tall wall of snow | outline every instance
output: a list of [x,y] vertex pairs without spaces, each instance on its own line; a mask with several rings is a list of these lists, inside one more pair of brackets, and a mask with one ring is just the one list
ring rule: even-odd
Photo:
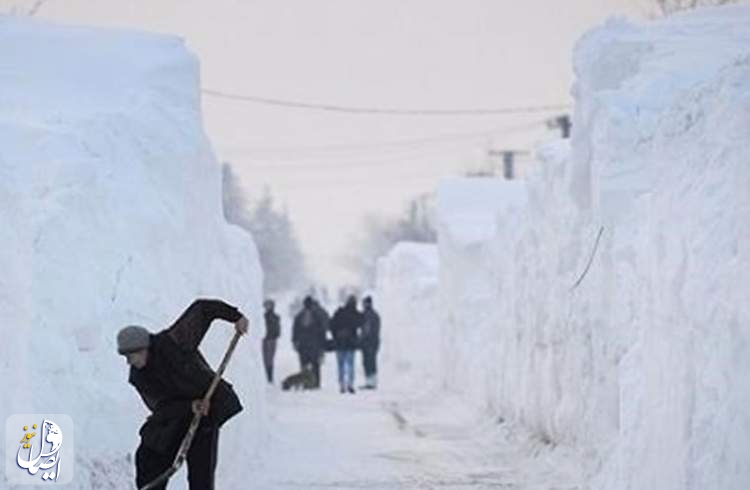
[[455,180],[446,182],[439,191],[440,314],[444,337],[445,381],[455,389],[464,390],[480,409],[515,418],[548,440],[578,447],[587,462],[585,481],[590,487],[611,490],[743,489],[750,487],[750,322],[748,302],[750,283],[750,8],[731,7],[690,13],[642,25],[614,20],[584,36],[575,51],[575,131],[570,149],[562,142],[540,148],[541,168],[524,183]]
[[437,247],[433,244],[402,242],[394,246],[387,255],[378,260],[375,299],[375,307],[380,313],[382,322],[381,363],[386,370],[381,369],[381,376],[390,377],[385,383],[392,385],[399,380],[409,382],[417,378],[424,387],[428,378],[437,384],[440,378],[440,356],[442,336],[437,314],[438,256]]
[[497,217],[501,212],[512,218],[516,210],[524,210],[525,197],[523,184],[484,178],[451,178],[442,182],[438,190],[438,217],[440,272],[439,303],[440,323],[443,329],[444,347],[445,380],[448,387],[463,390],[480,406],[493,402],[486,395],[493,393],[497,382],[496,360],[503,345],[498,335],[494,310],[498,303],[497,280],[506,272],[495,267],[499,254],[493,241],[500,225]]
[[[225,376],[233,382],[247,409],[222,430],[219,486],[244,485],[246,460],[260,441],[263,410],[257,343],[262,277],[252,237],[223,221],[220,172],[201,123],[198,61],[177,38],[133,32],[55,26],[12,18],[0,18],[0,223],[0,337],[0,420],[13,413],[67,413],[76,422],[77,458],[75,488],[118,488],[134,478],[131,455],[138,443],[137,431],[147,413],[136,391],[127,383],[128,371],[124,359],[116,354],[114,339],[118,328],[135,322],[157,331],[169,325],[195,297],[221,297],[250,313],[256,334],[242,340]],[[216,322],[202,346],[208,360],[217,365],[233,331],[229,323]],[[184,475],[175,478],[179,489]]]
[[750,9],[740,7],[700,11],[646,27],[614,23],[591,33],[579,44],[575,62],[578,80],[575,92],[580,103],[575,120],[578,129],[571,160],[579,175],[590,175],[593,217],[610,231],[603,256],[607,269],[601,280],[611,293],[591,299],[610,303],[604,322],[613,333],[618,347],[619,403],[618,475],[612,475],[612,488],[747,488],[750,483],[750,413],[746,408],[750,402],[750,325],[745,304],[748,298],[747,225],[750,219],[747,206],[750,120]]

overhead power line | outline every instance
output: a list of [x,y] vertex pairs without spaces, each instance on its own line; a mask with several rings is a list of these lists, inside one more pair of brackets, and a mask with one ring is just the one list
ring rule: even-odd
[[332,104],[312,103],[271,98],[249,95],[236,94],[207,89],[203,89],[202,93],[208,96],[226,99],[291,108],[325,111],[343,113],[368,115],[423,116],[483,116],[540,113],[562,111],[571,107],[564,104],[553,105],[523,106],[485,109],[481,108],[465,109],[406,109],[344,106]]
[[[416,164],[423,167],[426,163],[430,168],[440,167],[437,158],[442,157],[448,158],[456,163],[465,162],[466,157],[476,158],[482,154],[472,155],[473,151],[465,147],[456,147],[448,150],[444,148],[403,150],[397,153],[373,153],[354,156],[313,157],[303,158],[277,159],[251,156],[236,160],[229,158],[230,161],[239,165],[258,169],[262,168],[286,171],[293,169],[319,170],[330,169],[350,170],[388,168],[409,168]],[[533,160],[533,153],[527,150],[513,150],[515,160]]]
[[243,160],[238,164],[254,168],[267,168],[287,171],[291,169],[313,169],[317,170],[330,169],[355,170],[365,168],[386,168],[401,167],[408,168],[410,163],[420,162],[429,164],[432,168],[434,159],[439,156],[459,157],[466,154],[465,148],[451,151],[423,151],[384,155],[380,154],[362,155],[358,157],[305,159],[277,160],[262,159],[250,157]]
[[340,153],[358,153],[364,151],[378,151],[403,148],[418,148],[424,146],[449,145],[460,144],[466,142],[470,143],[509,134],[528,131],[543,127],[544,121],[536,121],[529,123],[510,127],[489,129],[482,131],[459,133],[445,134],[428,137],[354,144],[337,144],[294,147],[223,147],[218,149],[222,152],[232,154],[256,154],[297,155],[301,154],[307,156],[319,154]]

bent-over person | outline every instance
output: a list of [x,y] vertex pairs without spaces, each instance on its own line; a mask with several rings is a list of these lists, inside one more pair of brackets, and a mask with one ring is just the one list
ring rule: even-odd
[[[214,486],[219,430],[224,423],[242,410],[242,405],[231,385],[222,378],[209,404],[203,404],[202,399],[216,374],[206,361],[198,348],[212,322],[219,319],[234,323],[236,331],[243,334],[248,331],[248,321],[238,309],[220,300],[200,299],[192,303],[173,325],[154,335],[141,326],[126,326],[117,335],[118,352],[125,356],[130,367],[129,381],[136,389],[152,413],[140,429],[141,442],[136,452],[136,484],[139,488],[152,481],[170,467],[194,414],[201,413],[203,417],[187,454],[188,481],[191,490],[213,490]],[[157,488],[166,488],[166,483]]]

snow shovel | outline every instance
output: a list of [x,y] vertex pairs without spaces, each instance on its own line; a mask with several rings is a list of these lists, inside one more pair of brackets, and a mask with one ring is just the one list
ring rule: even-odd
[[[179,449],[171,466],[155,479],[138,490],[150,490],[164,483],[175,474],[184,462],[202,417],[201,413],[195,413],[189,427],[179,447]],[[242,334],[236,331],[233,337],[212,382],[202,400],[204,404],[209,402],[221,379],[221,377]]]

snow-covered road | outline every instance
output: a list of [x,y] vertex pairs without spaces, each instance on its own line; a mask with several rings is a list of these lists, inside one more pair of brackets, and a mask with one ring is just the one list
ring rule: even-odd
[[324,388],[318,392],[284,392],[268,387],[271,434],[265,450],[265,461],[247,477],[252,488],[269,489],[331,488],[348,489],[469,489],[497,488],[520,489],[580,489],[580,468],[565,451],[532,437],[522,437],[505,422],[476,416],[463,405],[458,397],[428,388],[429,382],[416,389],[386,387],[376,392],[360,391],[355,395],[337,393],[335,382],[335,365],[331,355],[323,368]]

